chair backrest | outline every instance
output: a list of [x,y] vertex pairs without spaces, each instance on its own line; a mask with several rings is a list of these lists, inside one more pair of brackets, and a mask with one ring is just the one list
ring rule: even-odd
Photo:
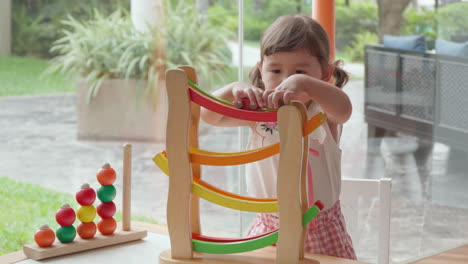
[[[343,178],[342,182],[340,199],[342,211],[345,218],[347,229],[353,241],[353,244],[356,246],[362,238],[362,235],[367,227],[363,223],[359,223],[360,215],[366,215],[362,213],[364,209],[368,211],[366,219],[370,219],[369,214],[370,210],[375,207],[371,206],[377,200],[379,201],[378,222],[377,264],[389,264],[390,231],[391,197],[391,179],[387,178],[377,179],[357,179]],[[366,202],[366,208],[362,205]]]

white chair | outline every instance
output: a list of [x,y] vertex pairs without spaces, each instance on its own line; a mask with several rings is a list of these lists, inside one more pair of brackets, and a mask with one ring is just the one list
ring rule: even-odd
[[361,237],[363,223],[359,223],[359,210],[365,209],[370,210],[370,207],[366,208],[362,208],[360,205],[360,201],[370,201],[374,198],[378,197],[380,206],[379,205],[378,222],[378,230],[377,264],[389,264],[390,232],[391,196],[391,179],[387,178],[377,179],[353,179],[347,178],[342,180],[341,194],[340,197],[342,211],[345,218],[347,229],[355,245],[356,245]]

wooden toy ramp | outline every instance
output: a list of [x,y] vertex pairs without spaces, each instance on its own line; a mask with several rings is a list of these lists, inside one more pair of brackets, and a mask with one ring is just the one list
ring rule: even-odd
[[[305,227],[320,211],[323,207],[319,201],[308,209],[306,186],[306,166],[308,151],[308,134],[320,126],[327,119],[320,113],[308,121],[305,107],[302,103],[294,102],[275,111],[268,109],[260,111],[251,111],[238,109],[230,102],[211,96],[198,88],[195,70],[187,65],[176,69],[168,70],[166,74],[166,83],[169,106],[167,126],[166,146],[167,150],[155,156],[153,160],[169,177],[169,187],[167,209],[167,219],[171,248],[160,255],[160,263],[273,263],[320,263],[304,252]],[[237,152],[214,152],[198,149],[198,126],[200,118],[200,106],[229,117],[258,122],[279,122],[280,143],[259,149]],[[277,199],[263,199],[243,196],[220,189],[202,180],[200,165],[224,166],[245,164],[272,156],[280,152],[277,185]],[[204,236],[201,232],[199,209],[199,197],[206,200],[231,209],[255,212],[279,212],[280,223],[279,229],[253,237],[239,238],[225,238]]]

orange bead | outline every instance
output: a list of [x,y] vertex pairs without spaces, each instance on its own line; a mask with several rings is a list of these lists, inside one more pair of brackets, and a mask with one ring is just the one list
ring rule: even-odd
[[82,238],[85,239],[89,239],[94,237],[96,233],[97,229],[96,224],[93,222],[89,222],[85,223],[80,223],[77,228],[78,235]]
[[104,218],[99,221],[97,226],[100,233],[104,235],[108,235],[113,234],[117,226],[117,224],[114,218]]
[[34,236],[34,239],[38,246],[41,247],[48,247],[52,245],[55,240],[55,235],[53,230],[51,229],[46,225],[42,225],[36,232]]
[[111,166],[107,163],[102,166],[102,167],[98,172],[96,176],[98,181],[101,185],[111,185],[115,182],[116,178],[116,174],[114,169],[110,167]]

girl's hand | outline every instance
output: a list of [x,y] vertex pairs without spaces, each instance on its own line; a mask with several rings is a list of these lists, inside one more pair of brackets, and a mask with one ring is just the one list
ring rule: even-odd
[[[213,92],[214,96],[221,98],[230,102],[235,102],[244,98],[244,101],[251,101],[247,104],[263,105],[264,107],[265,104],[262,97],[263,89],[258,88],[246,83],[240,82],[233,82]],[[211,125],[218,126],[228,127],[241,126],[247,126],[251,127],[256,123],[252,121],[243,120],[226,116],[212,111],[202,107],[200,116],[202,120]],[[248,106],[252,111],[255,107],[251,108]]]
[[278,108],[283,105],[288,103],[292,100],[297,100],[301,98],[304,94],[303,90],[299,84],[299,79],[300,75],[291,75],[280,83],[275,89],[271,90],[266,90],[263,94],[263,99],[266,103],[268,108]]
[[250,108],[254,109],[258,106],[261,108],[265,107],[266,104],[263,98],[263,94],[264,90],[246,83],[237,83],[232,89],[232,94],[234,98],[234,101],[240,100],[243,98],[248,98],[250,102]]

